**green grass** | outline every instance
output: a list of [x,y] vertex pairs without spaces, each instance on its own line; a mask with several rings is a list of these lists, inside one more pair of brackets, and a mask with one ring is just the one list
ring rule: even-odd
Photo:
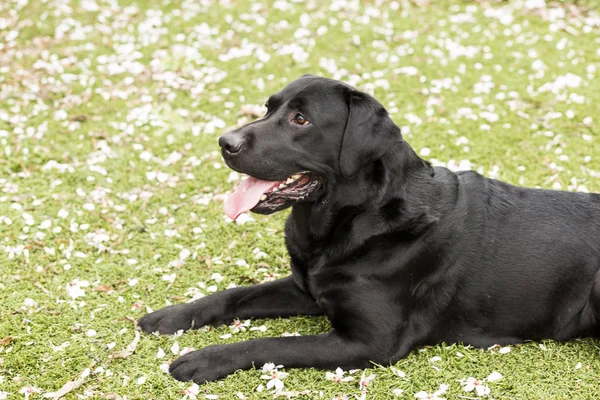
[[[90,375],[65,398],[181,399],[190,384],[177,382],[159,368],[174,359],[172,345],[194,348],[292,332],[304,335],[328,331],[327,319],[301,317],[276,320],[253,320],[252,326],[266,325],[267,331],[242,331],[225,340],[229,327],[205,329],[174,338],[142,335],[134,354],[121,360],[110,357],[134,340],[133,319],[167,304],[188,301],[195,293],[256,283],[290,272],[281,230],[288,211],[267,217],[255,215],[246,225],[225,222],[221,198],[234,184],[217,151],[217,136],[247,120],[241,111],[245,104],[263,104],[268,96],[304,73],[338,77],[372,93],[386,106],[412,146],[437,165],[468,160],[473,169],[514,184],[600,192],[600,149],[598,105],[600,101],[600,32],[597,1],[549,2],[544,9],[529,9],[516,2],[436,1],[422,8],[411,1],[363,3],[358,9],[344,3],[338,8],[325,2],[289,3],[178,1],[140,1],[132,8],[99,0],[97,9],[50,0],[46,2],[0,2],[0,389],[9,398],[25,398],[19,391],[29,386],[40,390],[31,399],[55,391],[90,367]],[[393,398],[392,389],[402,389],[406,400],[423,390],[431,393],[448,383],[447,399],[477,397],[458,382],[469,377],[484,379],[494,370],[504,377],[489,385],[493,399],[595,399],[600,391],[600,346],[597,340],[587,339],[562,344],[549,342],[512,346],[509,354],[452,344],[417,350],[393,367],[407,374],[403,379],[387,366],[374,366],[367,399]],[[336,384],[325,379],[325,370],[286,368],[285,388],[301,398],[331,398],[339,395],[360,396],[358,371],[354,382]],[[256,390],[264,381],[259,370],[249,370],[200,387],[199,399],[210,393],[229,400],[239,392],[250,398],[273,398],[273,392]],[[543,85],[569,73],[582,78],[572,86],[539,92]],[[84,297],[71,298],[65,287],[75,280],[87,281]],[[418,71],[413,77],[398,70],[409,65]],[[147,173],[165,173],[166,180],[148,179]],[[210,277],[216,272],[225,278],[218,283]],[[59,162],[67,171],[47,167]],[[256,251],[267,253],[265,258],[255,259]],[[160,348],[167,354],[156,358]]]

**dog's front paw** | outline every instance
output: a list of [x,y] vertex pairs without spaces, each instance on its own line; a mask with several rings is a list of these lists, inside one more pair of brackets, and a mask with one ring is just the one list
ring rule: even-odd
[[149,333],[158,332],[161,334],[172,334],[180,330],[188,330],[194,327],[193,320],[193,315],[188,304],[180,304],[176,305],[172,305],[146,315],[138,321],[138,326],[144,331]]
[[170,366],[169,371],[174,378],[181,381],[193,381],[198,384],[216,380],[224,377],[237,369],[234,364],[235,355],[227,354],[226,346],[219,345],[210,346],[200,350],[188,353],[174,361]]

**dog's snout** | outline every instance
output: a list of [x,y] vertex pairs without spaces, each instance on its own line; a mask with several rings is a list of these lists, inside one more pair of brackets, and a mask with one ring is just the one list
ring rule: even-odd
[[239,134],[235,134],[231,132],[224,135],[219,138],[219,144],[222,149],[226,152],[230,154],[234,154],[239,152],[244,144],[244,140],[243,136]]

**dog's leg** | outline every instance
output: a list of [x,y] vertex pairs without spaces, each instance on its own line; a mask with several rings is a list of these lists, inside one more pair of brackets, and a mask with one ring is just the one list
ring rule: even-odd
[[184,381],[192,380],[198,384],[219,379],[240,369],[248,369],[254,366],[259,368],[268,362],[283,364],[286,368],[305,367],[311,367],[334,370],[339,366],[343,369],[364,368],[371,366],[370,360],[381,363],[389,361],[378,345],[379,338],[374,337],[370,340],[356,341],[332,331],[326,334],[295,337],[264,338],[231,344],[210,346],[187,354],[174,361],[170,367],[170,372],[176,379]]
[[291,276],[269,283],[230,289],[202,298],[191,303],[181,304],[166,307],[142,317],[139,321],[139,326],[146,332],[159,332],[163,334],[171,334],[181,330],[187,330],[208,325],[216,326],[229,323],[235,318],[261,318],[284,317],[296,315],[315,315],[322,314],[321,309],[311,297],[300,289],[294,282]]
[[413,348],[419,337],[410,323],[404,329],[399,323],[399,317],[406,316],[401,307],[384,302],[387,293],[371,286],[361,287],[350,287],[344,286],[344,290],[328,292],[333,303],[324,302],[332,308],[326,312],[332,320],[333,329],[327,334],[293,337],[284,337],[264,338],[231,344],[210,346],[184,355],[171,364],[170,371],[175,378],[181,380],[192,380],[198,383],[219,379],[240,369],[247,369],[253,366],[259,368],[269,361],[289,368],[306,367],[333,369],[338,367],[346,369],[371,367],[371,362],[386,364],[393,360],[403,357]]

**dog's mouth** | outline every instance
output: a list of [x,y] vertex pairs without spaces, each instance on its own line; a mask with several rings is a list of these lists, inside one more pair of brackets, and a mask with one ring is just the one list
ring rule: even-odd
[[284,180],[280,181],[267,181],[258,179],[253,177],[249,177],[238,185],[234,191],[225,201],[225,212],[228,217],[234,220],[241,214],[249,210],[261,214],[270,214],[284,209],[298,202],[309,199],[317,190],[321,185],[320,180],[313,174],[309,172],[301,172],[291,176]]

